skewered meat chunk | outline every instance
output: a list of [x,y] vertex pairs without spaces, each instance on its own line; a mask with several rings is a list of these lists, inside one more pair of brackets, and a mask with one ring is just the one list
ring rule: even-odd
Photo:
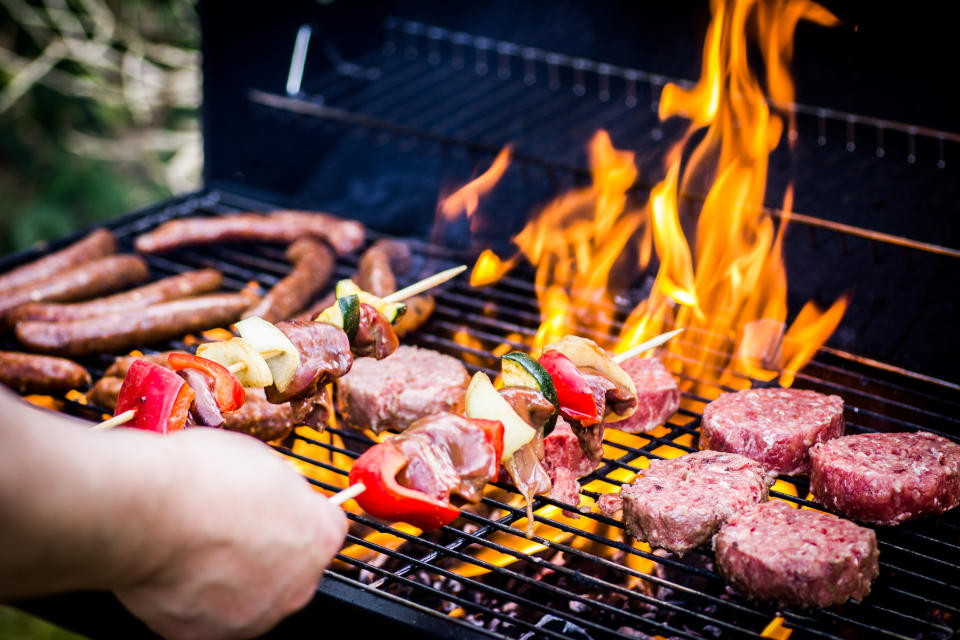
[[750,506],[731,517],[718,533],[714,541],[717,566],[721,575],[737,589],[756,599],[774,601],[780,604],[821,608],[842,603],[850,598],[861,600],[869,594],[872,582],[879,574],[876,532],[832,515],[808,509],[795,509],[781,501],[775,501]]
[[601,508],[612,514],[622,507],[624,524],[629,534],[656,547],[663,548],[680,555],[708,541],[729,518],[749,505],[767,501],[769,497],[768,490],[773,481],[760,464],[742,455],[711,451],[701,451],[673,459],[651,461],[649,467],[631,484],[622,486],[619,496],[612,495],[601,500]]
[[340,254],[356,250],[362,245],[365,233],[362,223],[318,212],[294,211],[276,211],[268,214],[250,213],[239,213],[217,217],[202,217],[171,220],[136,238],[134,247],[142,253],[162,253],[186,246],[239,241],[272,242],[291,243],[304,236],[321,238],[327,242]]
[[351,371],[337,381],[337,402],[347,422],[357,428],[369,428],[377,432],[388,429],[403,430],[419,418],[436,413],[463,411],[465,390],[469,380],[468,372],[457,359],[431,350],[408,346],[399,346],[393,354],[379,361],[369,358],[357,358]]
[[299,365],[290,384],[281,392],[274,386],[267,387],[265,390],[268,401],[275,403],[282,403],[315,396],[327,384],[332,380],[340,377],[350,370],[353,363],[349,341],[345,333],[336,327],[325,323],[296,321],[284,321],[277,323],[276,327],[287,336],[296,348],[300,355]]
[[700,448],[741,454],[758,461],[768,470],[784,474],[794,474],[810,471],[809,449],[816,443],[841,436],[844,430],[843,401],[839,396],[826,396],[810,390],[770,388],[746,390],[722,395],[704,408],[701,425]]
[[83,300],[113,292],[136,283],[142,282],[148,278],[149,270],[145,262],[137,256],[123,255],[114,255],[88,262],[64,272],[53,275],[46,279],[7,290],[0,297],[0,318],[9,323],[9,316],[14,309],[26,303],[51,301],[56,302],[65,302]]
[[53,303],[27,303],[15,309],[10,315],[12,323],[28,320],[55,322],[74,320],[137,310],[155,303],[183,298],[217,290],[222,284],[222,274],[214,269],[202,269],[165,278],[140,287],[105,297],[78,303],[63,304]]
[[79,364],[63,358],[7,351],[0,351],[0,382],[22,393],[45,393],[69,390],[88,385],[91,379],[88,372]]
[[622,368],[630,375],[636,386],[638,397],[638,405],[636,411],[629,417],[612,425],[615,428],[628,433],[647,433],[663,423],[678,410],[680,401],[680,392],[676,381],[659,359],[635,357],[621,363]]
[[261,391],[248,388],[243,406],[236,410],[225,414],[223,429],[245,433],[263,441],[273,441],[283,438],[289,434],[295,423],[290,404],[276,404],[268,402]]
[[552,486],[550,496],[555,499],[568,504],[578,505],[580,498],[580,484],[576,481],[581,477],[586,476],[596,468],[596,464],[586,456],[569,424],[562,417],[557,420],[555,428],[544,440],[544,450],[543,465],[550,479]]
[[285,320],[304,308],[311,299],[324,288],[334,272],[335,264],[333,252],[325,243],[308,237],[297,240],[286,251],[287,258],[294,266],[290,273],[282,279],[255,305],[245,313],[243,317],[258,316],[270,322]]
[[251,302],[250,293],[213,294],[155,304],[140,310],[65,322],[20,322],[15,329],[18,339],[31,350],[73,356],[81,356],[101,352],[115,352],[151,344],[193,332],[226,325],[237,320]]
[[821,503],[847,517],[883,525],[894,525],[920,516],[945,512],[960,504],[960,444],[927,432],[911,433],[874,433],[846,436],[815,445],[811,450],[811,490]]
[[116,250],[116,242],[113,232],[103,229],[97,229],[78,241],[67,247],[14,269],[0,276],[0,292],[7,292],[13,289],[46,280],[50,277],[87,262],[113,254]]

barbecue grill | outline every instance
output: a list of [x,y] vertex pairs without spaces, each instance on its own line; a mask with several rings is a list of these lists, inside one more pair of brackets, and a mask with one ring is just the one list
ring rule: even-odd
[[[363,220],[371,227],[368,244],[385,234],[408,236],[415,258],[407,279],[472,259],[479,248],[505,241],[522,224],[532,204],[585,180],[584,141],[598,127],[606,127],[619,147],[636,149],[651,168],[670,130],[651,109],[668,77],[636,67],[642,62],[619,49],[632,10],[618,8],[605,18],[564,2],[536,9],[566,25],[559,35],[536,27],[532,8],[516,9],[522,28],[489,19],[504,7],[459,12],[432,4],[379,6],[358,16],[354,8],[303,3],[279,9],[265,25],[259,13],[236,5],[203,7],[206,189],[152,206],[109,223],[127,251],[136,235],[172,218],[303,205]],[[653,553],[624,537],[622,523],[595,512],[566,518],[570,506],[542,496],[534,501],[537,526],[533,539],[523,537],[524,512],[509,485],[496,485],[477,509],[433,534],[420,535],[355,514],[345,548],[305,610],[285,621],[277,631],[309,632],[342,624],[369,632],[398,631],[432,637],[589,638],[662,636],[673,638],[806,637],[949,638],[960,628],[960,510],[878,531],[880,574],[865,602],[809,612],[750,601],[726,587],[705,550],[680,558]],[[796,386],[843,396],[848,432],[923,430],[960,440],[960,391],[952,365],[957,343],[951,336],[959,237],[945,217],[960,188],[952,160],[960,135],[849,111],[796,104],[796,150],[777,149],[771,161],[771,184],[794,180],[797,195],[786,245],[793,311],[807,298],[829,299],[856,282],[857,296],[838,331],[796,377]],[[505,343],[522,350],[541,320],[531,272],[519,268],[492,286],[477,289],[459,280],[440,289],[432,319],[407,341],[459,357],[470,370],[497,374],[500,360],[491,351]],[[603,466],[580,481],[588,498],[612,491],[643,461],[693,451],[705,394],[733,390],[699,379],[698,393],[685,393],[683,408],[656,434],[630,435],[608,431]],[[504,211],[498,230],[471,237],[455,228],[429,240],[438,190],[485,164],[506,143],[513,141],[516,170],[484,206]],[[232,245],[146,257],[155,278],[210,265],[224,272],[224,287],[239,290],[252,280],[269,287],[290,269],[281,247]],[[372,441],[348,428],[332,428],[321,434],[299,430],[275,449],[301,465],[311,483],[327,493],[341,489],[352,460]],[[80,594],[28,602],[23,606],[94,637],[145,632],[108,595]],[[806,478],[785,478],[771,494],[796,505],[813,507]],[[617,301],[615,330],[651,284],[639,281]],[[100,410],[67,397],[59,399],[67,412],[97,421]],[[0,261],[3,270],[67,243],[68,239]],[[339,257],[335,278],[350,277],[360,252]],[[106,354],[83,361],[96,379],[113,358]],[[568,31],[610,35],[609,42],[584,36],[567,40]],[[644,175],[637,198],[660,177]],[[188,349],[176,340],[152,349]],[[689,54],[696,59],[700,44],[691,39]]]

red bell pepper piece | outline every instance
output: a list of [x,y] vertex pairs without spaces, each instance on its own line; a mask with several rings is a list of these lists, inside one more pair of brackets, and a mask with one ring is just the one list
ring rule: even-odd
[[558,351],[551,350],[543,353],[539,359],[539,363],[545,368],[552,378],[557,394],[561,414],[568,418],[579,421],[583,425],[595,424],[603,418],[599,412],[592,388],[571,360]]
[[194,397],[194,392],[179,375],[163,367],[144,360],[136,360],[129,368],[118,395],[114,416],[131,409],[136,411],[134,418],[128,424],[137,428],[164,433],[181,429],[185,426],[189,409]]
[[425,531],[437,529],[451,522],[458,517],[460,510],[448,502],[441,501],[424,493],[401,485],[397,480],[397,475],[407,463],[405,455],[387,440],[370,448],[356,460],[349,474],[350,485],[362,482],[367,489],[356,498],[362,508],[373,516],[386,520],[407,522]]
[[216,362],[196,355],[182,352],[175,352],[168,355],[168,361],[174,372],[187,368],[200,370],[214,379],[213,390],[217,406],[221,412],[229,412],[237,410],[243,405],[245,398],[245,392],[242,385],[238,380],[227,368]]
[[468,418],[470,422],[479,427],[484,433],[485,439],[488,444],[493,447],[498,468],[503,454],[504,444],[504,435],[505,429],[501,421],[475,418]]

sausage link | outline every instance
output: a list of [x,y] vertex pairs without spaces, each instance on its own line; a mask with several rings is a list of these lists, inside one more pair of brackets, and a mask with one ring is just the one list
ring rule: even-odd
[[300,310],[318,293],[324,288],[334,272],[335,262],[333,253],[325,243],[309,238],[303,238],[293,243],[287,250],[287,258],[295,265],[290,273],[276,284],[259,302],[245,313],[243,317],[259,316],[270,322],[276,322],[287,319]]
[[117,357],[104,373],[104,376],[114,376],[124,378],[130,366],[135,360],[145,360],[152,363],[169,369],[168,359],[169,353],[174,353],[174,351],[166,351],[162,352],[137,356],[121,356]]
[[257,213],[240,213],[214,218],[190,218],[171,220],[136,238],[135,246],[138,251],[145,253],[160,253],[191,245],[243,241],[276,242],[289,243],[306,236],[324,239],[340,254],[356,250],[362,245],[365,233],[362,223],[318,212],[294,211],[276,211],[265,215]]
[[11,324],[26,320],[35,320],[52,322],[76,320],[114,313],[126,312],[145,307],[155,303],[187,297],[218,290],[222,283],[222,274],[214,269],[203,269],[168,277],[146,285],[110,296],[73,304],[43,303],[29,303],[21,305],[11,312],[9,316]]
[[186,333],[200,331],[229,324],[237,320],[250,305],[251,295],[247,292],[224,294],[214,294],[160,303],[130,313],[119,313],[68,322],[47,322],[25,321],[16,326],[16,336],[30,350],[74,356],[79,356],[102,352],[115,352],[151,344],[164,340],[179,337]]
[[407,244],[398,240],[386,239],[380,239],[367,249],[361,257],[355,279],[360,288],[379,297],[383,297],[397,290],[396,275],[404,273],[411,267],[411,250]]
[[97,407],[111,411],[114,409],[121,388],[123,383],[123,378],[119,377],[105,375],[96,382],[86,394],[88,402]]
[[43,280],[80,264],[115,253],[116,249],[116,242],[113,232],[103,229],[97,229],[78,241],[67,247],[24,265],[0,276],[0,293]]
[[15,352],[0,351],[0,382],[9,386],[22,393],[44,393],[69,390],[90,385],[91,377],[84,367],[70,360],[62,358]]
[[9,322],[8,314],[18,306],[31,302],[53,301],[58,302],[82,300],[118,290],[136,283],[142,282],[149,277],[149,269],[141,257],[127,255],[115,255],[87,262],[80,266],[38,282],[13,289],[4,293],[0,301],[0,318]]

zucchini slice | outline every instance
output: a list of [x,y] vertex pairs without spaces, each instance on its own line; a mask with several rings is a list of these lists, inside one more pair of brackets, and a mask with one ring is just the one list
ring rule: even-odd
[[555,411],[544,427],[544,436],[549,435],[555,426],[559,410],[559,402],[557,394],[552,378],[545,368],[536,360],[527,354],[520,352],[510,352],[501,357],[503,387],[518,387],[529,388],[540,392],[548,402],[554,405]]
[[354,294],[358,296],[360,303],[367,304],[373,307],[393,325],[407,312],[407,307],[406,303],[400,302],[386,302],[382,299],[359,288],[357,284],[350,279],[339,280],[335,288],[335,293],[338,298]]
[[501,461],[505,462],[510,459],[516,451],[535,437],[536,431],[525,422],[500,395],[486,374],[481,371],[473,376],[466,392],[465,403],[465,412],[467,417],[493,420],[499,420],[504,426],[504,447]]
[[286,390],[293,378],[300,364],[300,355],[295,346],[285,334],[273,324],[260,317],[254,316],[237,322],[234,326],[246,342],[257,351],[262,354],[266,352],[279,352],[265,359],[273,378],[273,384],[281,393]]
[[[567,335],[560,340],[545,347],[544,352],[554,350],[558,351],[569,359],[579,369],[586,369],[603,376],[610,380],[617,388],[618,392],[623,396],[637,398],[636,386],[632,379],[617,363],[613,361],[609,354],[592,340],[574,335]],[[604,420],[609,423],[621,421],[633,414],[636,409],[636,404],[632,410],[623,415],[611,414]]]
[[314,317],[314,321],[319,322],[324,322],[342,328],[352,342],[355,337],[359,322],[359,306],[360,302],[357,294],[350,294],[343,297],[338,297],[335,303]]

